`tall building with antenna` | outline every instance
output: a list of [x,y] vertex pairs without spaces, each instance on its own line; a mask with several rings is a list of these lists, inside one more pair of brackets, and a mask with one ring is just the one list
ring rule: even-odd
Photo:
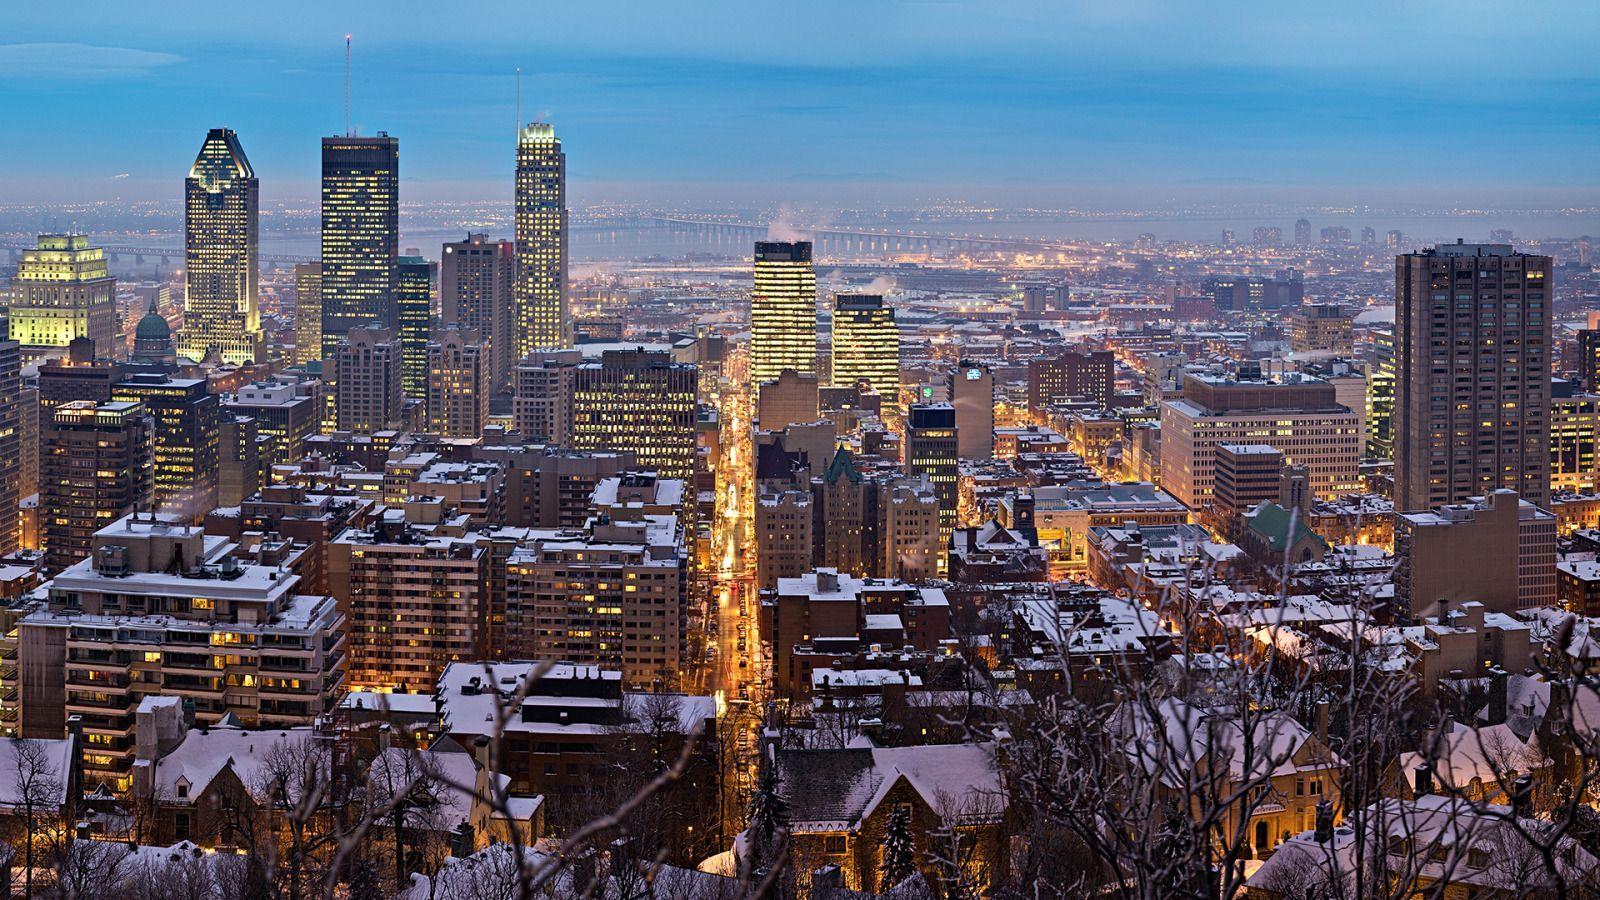
[[234,131],[226,128],[210,129],[185,181],[185,251],[186,285],[184,324],[178,345],[178,354],[199,361],[214,352],[227,364],[250,364],[261,358],[262,336],[258,306],[259,206],[259,183]]
[[568,312],[567,283],[568,257],[568,215],[565,199],[565,158],[561,143],[550,124],[535,122],[520,128],[517,149],[515,199],[516,276],[514,306],[515,351],[518,360],[535,350],[564,348],[572,344],[572,330]]
[[381,131],[377,137],[337,136],[322,139],[321,219],[322,299],[322,355],[327,359],[354,327],[395,328],[399,246],[398,199],[398,140]]

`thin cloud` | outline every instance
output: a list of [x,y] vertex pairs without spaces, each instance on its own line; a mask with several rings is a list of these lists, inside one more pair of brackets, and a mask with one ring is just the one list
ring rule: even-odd
[[38,43],[0,44],[0,77],[55,79],[83,78],[88,79],[111,79],[143,76],[161,68],[184,62],[186,58],[171,53],[133,48],[100,46],[78,43]]

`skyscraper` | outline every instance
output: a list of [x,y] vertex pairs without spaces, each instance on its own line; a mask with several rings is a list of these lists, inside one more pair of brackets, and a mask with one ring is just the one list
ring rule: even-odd
[[328,357],[354,326],[390,328],[396,326],[395,299],[399,250],[398,225],[398,140],[381,132],[378,137],[332,136],[322,140],[321,229],[322,283],[322,356]]
[[402,375],[402,391],[407,398],[426,399],[428,384],[428,347],[431,335],[433,286],[437,265],[419,256],[404,256],[399,258],[396,297],[397,332],[400,344]]
[[1394,437],[1395,511],[1423,511],[1507,488],[1540,507],[1548,501],[1550,463],[1549,432],[1552,258],[1516,252],[1506,244],[1466,244],[1460,241],[1396,257],[1396,368]]
[[220,405],[218,395],[210,393],[206,378],[173,378],[165,373],[133,373],[113,387],[113,400],[142,403],[153,420],[153,509],[196,523],[218,505]]
[[115,305],[116,281],[110,274],[103,249],[90,247],[87,236],[81,234],[40,234],[35,249],[23,251],[10,287],[9,324],[11,339],[17,340],[29,361],[50,355],[60,356],[74,339],[84,337],[93,340],[98,354],[107,358],[118,354],[119,327]]
[[862,381],[868,382],[884,404],[892,406],[898,402],[900,371],[900,341],[893,308],[886,305],[881,295],[853,294],[836,294],[832,319],[832,382],[834,386],[852,386]]
[[959,491],[959,449],[955,409],[950,403],[920,403],[908,407],[905,440],[905,467],[907,474],[926,477],[939,499],[941,540],[946,543],[957,522]]
[[259,183],[234,131],[218,127],[209,131],[185,181],[185,258],[186,286],[184,322],[177,353],[197,361],[214,352],[227,364],[250,364],[261,358],[262,338],[258,305]]
[[476,341],[476,333],[448,326],[426,348],[425,375],[428,430],[447,438],[479,438],[488,422],[489,394],[487,387],[487,363],[485,349]]
[[573,338],[567,303],[568,215],[565,200],[565,158],[560,141],[549,124],[534,122],[521,128],[517,150],[515,197],[516,282],[515,287],[515,352],[518,359],[537,349],[553,349],[569,346]]
[[294,281],[296,303],[295,310],[295,332],[296,340],[293,364],[302,365],[323,359],[322,334],[322,265],[320,261],[295,264]]
[[1311,242],[1311,224],[1306,218],[1301,218],[1296,221],[1294,227],[1294,241],[1297,246],[1308,246]]
[[515,355],[513,323],[516,271],[516,248],[512,241],[490,241],[486,234],[469,234],[465,241],[443,244],[440,271],[441,323],[477,332],[479,341],[486,349],[490,388],[499,390],[509,383],[513,369],[519,360]]
[[751,299],[750,323],[751,329],[749,376],[753,387],[774,379],[784,370],[815,374],[817,349],[817,303],[815,274],[812,264],[812,243],[803,242],[756,242],[754,250],[754,283]]

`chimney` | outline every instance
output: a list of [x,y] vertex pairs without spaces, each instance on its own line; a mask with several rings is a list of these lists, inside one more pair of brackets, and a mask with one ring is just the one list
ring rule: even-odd
[[1329,734],[1330,702],[1325,698],[1317,700],[1315,713],[1316,719],[1316,736],[1319,742],[1324,747],[1328,747]]
[[572,877],[572,883],[576,896],[590,896],[598,891],[593,890],[596,881],[597,873],[595,854],[593,848],[586,848],[571,857],[569,867]]
[[388,723],[381,723],[378,730],[377,744],[379,753],[385,753],[392,745],[393,731],[392,726]]
[[1325,799],[1317,803],[1315,813],[1315,828],[1314,837],[1317,842],[1323,844],[1331,843],[1333,836],[1333,808],[1331,803]]
[[1425,762],[1415,767],[1414,774],[1414,793],[1417,798],[1431,794],[1433,790],[1433,775],[1431,766]]
[[1508,673],[1502,668],[1497,666],[1490,670],[1490,687],[1487,717],[1487,724],[1494,725],[1506,722],[1508,713]]
[[1512,791],[1512,805],[1514,814],[1520,819],[1528,819],[1533,817],[1533,777],[1527,773],[1515,778]]
[[613,877],[621,880],[625,874],[631,872],[634,864],[633,842],[630,836],[622,836],[610,842],[609,853],[609,867]]

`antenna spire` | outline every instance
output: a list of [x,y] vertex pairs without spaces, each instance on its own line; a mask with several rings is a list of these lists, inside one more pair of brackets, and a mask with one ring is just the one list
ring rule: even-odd
[[345,37],[346,44],[344,90],[344,123],[346,136],[353,136],[350,124],[350,88],[351,66],[351,35],[347,33]]
[[520,139],[521,124],[520,105],[520,67],[516,67],[515,72],[515,79],[516,89],[515,93],[516,101],[516,135]]

